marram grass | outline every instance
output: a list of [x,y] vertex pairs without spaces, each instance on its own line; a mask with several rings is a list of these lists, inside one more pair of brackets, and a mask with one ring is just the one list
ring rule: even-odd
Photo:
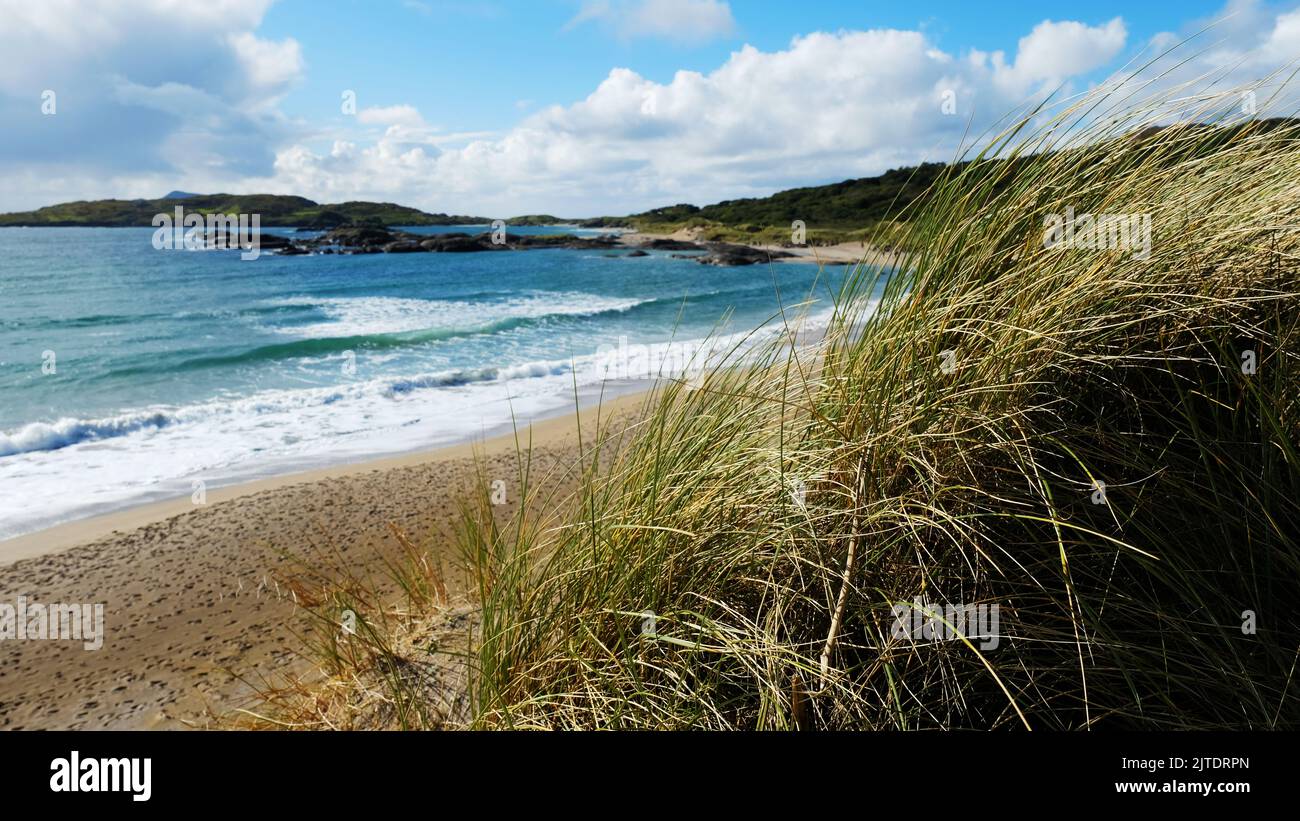
[[[378,600],[373,584],[346,584],[323,605],[322,683],[267,689],[254,726],[728,729],[1300,729],[1300,162],[1298,121],[1235,118],[1241,93],[1177,91],[1138,105],[1144,85],[1134,82],[1087,96],[1053,117],[1036,110],[993,137],[972,161],[951,166],[874,244],[907,249],[896,271],[860,266],[835,298],[836,318],[823,338],[798,333],[800,304],[772,321],[782,334],[684,381],[663,381],[647,397],[637,423],[606,426],[582,442],[576,494],[533,474],[523,442],[517,486],[526,502],[503,518],[486,477],[463,507],[460,537],[478,612],[450,606],[440,570],[408,539],[393,574],[405,596],[394,612],[339,640],[335,617],[348,602]],[[896,631],[896,606],[998,606],[997,645],[966,632],[948,640],[917,640]],[[1097,238],[1083,215],[1111,215],[1133,230]],[[1075,234],[1050,233],[1068,219]]]
[[[838,318],[823,340],[793,346],[786,334],[758,354],[710,371],[701,384],[663,382],[647,400],[643,421],[611,442],[586,443],[589,469],[567,519],[533,520],[528,505],[509,523],[494,522],[487,493],[467,506],[461,542],[480,573],[481,616],[471,679],[472,726],[483,728],[827,729],[1040,728],[1300,728],[1300,477],[1297,447],[1300,401],[1300,133],[1292,121],[1142,129],[1170,112],[1158,102],[1113,118],[1114,92],[1086,99],[1054,118],[1015,124],[973,162],[952,168],[909,212],[900,243],[910,254],[890,277],[862,266],[836,299]],[[974,639],[916,643],[895,634],[893,606],[916,602],[999,605],[999,641],[993,649]],[[1044,247],[1044,225],[1066,213],[1142,215],[1151,227],[1149,247]],[[1197,119],[1219,121],[1241,98],[1235,93],[1206,97]]]

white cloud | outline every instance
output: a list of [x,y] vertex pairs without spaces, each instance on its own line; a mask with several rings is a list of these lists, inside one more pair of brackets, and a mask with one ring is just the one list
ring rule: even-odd
[[721,0],[624,0],[620,3],[609,0],[589,0],[564,28],[569,29],[588,22],[599,21],[611,26],[619,35],[626,38],[655,37],[687,43],[698,43],[735,34],[736,25],[728,3]]
[[[276,106],[305,68],[300,46],[292,39],[273,41],[255,35],[270,0],[224,0],[182,5],[170,0],[42,0],[0,0],[0,50],[6,65],[0,76],[0,137],[0,211],[49,203],[49,191],[65,187],[58,177],[81,177],[86,187],[98,189],[110,181],[134,192],[154,184],[166,192],[183,176],[227,181],[270,173],[277,147],[290,137],[291,128]],[[47,89],[56,92],[57,116],[43,116],[40,109],[41,93]],[[34,189],[9,184],[10,179],[28,179],[34,175],[49,182]]]
[[299,44],[291,38],[281,42],[275,42],[261,39],[249,32],[245,31],[229,34],[227,40],[234,51],[252,85],[264,93],[280,93],[300,75],[303,69],[303,61]]
[[[1115,63],[1127,46],[1127,28],[1121,19],[1091,26],[1071,21],[1043,21],[1020,39],[1015,54],[943,51],[922,32],[891,30],[821,32],[795,38],[787,49],[767,52],[745,45],[711,73],[680,71],[668,82],[655,82],[625,68],[614,69],[584,100],[539,110],[502,136],[418,145],[391,135],[323,155],[300,147],[277,156],[275,183],[297,192],[393,199],[433,210],[501,216],[542,211],[570,216],[619,213],[683,201],[703,203],[744,196],[761,196],[783,188],[879,173],[890,168],[951,158],[964,138],[979,133],[1010,112],[1061,89],[1064,97],[1087,90],[1091,74]],[[1300,34],[1300,12],[1267,13],[1251,0],[1236,0],[1237,25],[1211,34],[1217,47],[1185,65],[1183,73],[1201,74],[1221,60],[1238,67],[1235,81],[1257,78],[1300,54],[1292,45]],[[947,90],[955,94],[956,116],[946,115],[941,107]]]
[[994,61],[999,64],[1000,80],[1013,89],[1024,91],[1040,83],[1058,83],[1070,77],[1085,74],[1110,63],[1125,45],[1127,34],[1126,26],[1121,18],[1114,18],[1103,26],[1092,27],[1075,21],[1043,21],[1036,26],[1030,34],[1020,39],[1014,65],[1006,66],[1000,51],[994,55]]
[[[940,50],[921,32],[889,30],[818,33],[796,38],[787,49],[769,53],[746,45],[710,74],[680,71],[667,83],[654,82],[628,69],[614,69],[583,101],[539,110],[502,137],[439,146],[440,150],[399,142],[390,134],[366,146],[351,145],[322,154],[299,147],[278,155],[275,179],[307,194],[348,191],[350,196],[394,198],[437,210],[497,215],[543,211],[575,216],[611,213],[681,201],[709,202],[823,180],[870,174],[927,159],[948,159],[961,138],[971,111],[997,117],[1024,101],[1022,85],[1093,67],[1074,58],[1045,65],[1037,49],[1060,30],[1054,26],[1031,33],[1010,67],[986,55],[963,59]],[[1122,45],[1123,27],[1110,24],[1096,29],[1081,27],[1072,33],[1112,45],[1117,29]],[[950,89],[958,96],[958,117],[942,112],[943,91]]]
[[[90,3],[73,15],[62,0],[36,5],[0,0],[7,24],[0,32],[0,53],[14,54],[0,80],[0,211],[80,197],[139,196],[175,188],[300,194],[322,201],[365,199],[396,201],[430,210],[496,216],[543,212],[572,216],[620,213],[684,201],[701,203],[870,174],[922,161],[950,159],[967,133],[978,134],[1006,113],[1057,89],[1082,92],[1095,72],[1112,64],[1127,48],[1127,28],[1119,18],[1093,27],[1072,21],[1044,21],[1020,39],[1015,54],[944,51],[923,32],[892,30],[819,32],[796,38],[784,49],[768,52],[746,45],[709,73],[682,71],[661,83],[615,67],[583,100],[532,110],[505,133],[444,133],[408,104],[365,108],[343,126],[306,140],[277,113],[276,101],[304,70],[301,50],[290,40],[271,43],[255,36],[265,3],[243,0],[198,6],[205,22],[199,28],[168,12],[165,0],[151,0],[149,27],[109,3]],[[1254,0],[1232,0],[1232,19],[1188,46],[1195,56],[1164,82],[1165,86],[1218,69],[1233,83],[1260,77],[1300,55],[1300,11],[1271,12]],[[589,19],[619,26],[655,2],[588,6]],[[37,113],[41,88],[59,88],[59,116],[42,120]],[[1196,21],[1180,32],[1160,34],[1145,44],[1148,51],[1167,48],[1202,25]],[[954,94],[956,115],[943,111],[946,91]],[[699,3],[670,3],[665,8],[702,8]]]
[[1259,61],[1268,65],[1279,65],[1292,63],[1300,59],[1300,8],[1277,17],[1275,25],[1265,38],[1258,49]]

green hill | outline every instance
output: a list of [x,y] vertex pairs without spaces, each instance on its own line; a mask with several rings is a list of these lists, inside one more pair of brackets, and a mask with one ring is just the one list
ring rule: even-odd
[[700,229],[699,239],[754,244],[789,244],[794,220],[804,221],[807,242],[814,245],[862,240],[871,234],[878,242],[884,227],[891,236],[899,226],[891,220],[932,185],[947,166],[940,163],[927,163],[911,168],[894,169],[877,176],[782,191],[767,197],[727,200],[702,207],[689,204],[680,204],[658,208],[625,217],[601,217],[577,221],[583,227],[629,227],[643,232],[668,234],[684,229]]
[[834,184],[790,189],[767,197],[729,200],[706,206],[676,205],[635,215],[633,219],[648,222],[678,222],[700,220],[729,225],[789,226],[794,220],[802,220],[810,227],[858,230],[868,223],[879,221],[914,200],[931,185],[946,165],[938,163],[927,163],[913,168],[895,169],[874,177],[847,180]]
[[894,227],[890,221],[933,184],[947,166],[941,163],[926,163],[915,167],[894,169],[877,176],[782,191],[767,197],[727,200],[702,207],[690,204],[680,204],[658,208],[624,217],[607,216],[578,221],[582,227],[627,227],[650,233],[671,233],[683,229],[701,228],[700,239],[732,242],[781,244],[790,242],[793,221],[803,220],[809,243],[822,244],[857,240],[884,227]]
[[265,194],[243,195],[209,194],[188,196],[182,200],[171,198],[124,200],[77,201],[44,207],[34,211],[0,214],[0,226],[28,225],[65,226],[150,226],[155,215],[161,213],[172,214],[177,206],[183,206],[187,212],[234,214],[259,214],[262,226],[289,226],[332,227],[346,223],[372,223],[388,225],[456,225],[489,223],[490,218],[429,213],[397,204],[354,201],[336,204],[319,204],[303,197]]

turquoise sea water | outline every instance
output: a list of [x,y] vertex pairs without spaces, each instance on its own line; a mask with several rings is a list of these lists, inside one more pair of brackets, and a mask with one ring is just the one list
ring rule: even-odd
[[[707,335],[746,332],[769,321],[780,306],[818,297],[805,324],[815,326],[847,268],[800,264],[715,269],[657,251],[643,258],[610,258],[602,252],[552,249],[512,252],[296,256],[241,260],[237,251],[154,250],[151,229],[0,228],[0,539],[61,521],[168,496],[189,495],[198,479],[208,487],[332,463],[435,446],[499,430],[512,418],[529,419],[572,408],[575,396],[630,389],[657,373],[680,368]],[[416,232],[488,229],[414,228]]]

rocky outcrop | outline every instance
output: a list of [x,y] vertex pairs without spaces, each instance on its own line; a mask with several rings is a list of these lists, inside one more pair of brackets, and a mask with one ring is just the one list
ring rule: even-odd
[[[205,244],[208,249],[227,250],[241,250],[247,246],[239,244],[245,239],[236,232],[210,231],[205,234]],[[281,252],[285,249],[293,247],[293,243],[288,238],[275,234],[258,231],[257,236],[259,250],[266,251],[277,251]]]
[[371,225],[348,224],[333,228],[318,237],[291,240],[270,234],[262,234],[262,249],[288,255],[315,253],[365,254],[378,253],[462,253],[556,248],[601,251],[607,256],[646,257],[652,251],[696,252],[671,254],[672,258],[693,259],[702,264],[716,266],[745,266],[795,256],[783,251],[761,249],[743,245],[713,242],[699,243],[678,239],[658,238],[645,240],[624,254],[617,253],[623,246],[617,236],[576,237],[571,235],[506,234],[504,240],[499,234],[455,232],[436,234],[418,234]]
[[505,245],[493,245],[488,235],[472,236],[468,234],[458,232],[433,236],[421,240],[419,244],[424,250],[432,252],[447,252],[458,253],[497,250],[509,250]]
[[317,250],[334,249],[341,253],[414,253],[421,252],[454,253],[515,250],[541,248],[608,249],[616,246],[617,240],[613,237],[580,238],[569,235],[507,235],[503,241],[494,241],[494,235],[489,233],[473,235],[462,232],[455,232],[431,235],[417,234],[372,226],[342,226],[313,239],[301,240],[300,244]]
[[609,235],[602,235],[594,237],[577,237],[570,235],[520,235],[508,238],[508,243],[514,247],[527,249],[532,248],[561,248],[581,250],[606,250],[618,247],[618,241],[616,237]]
[[381,250],[385,253],[405,253],[422,252],[426,250],[420,243],[407,240],[398,240],[382,246]]
[[766,263],[777,259],[793,257],[791,253],[780,251],[773,251],[741,245],[722,243],[712,243],[707,246],[709,253],[696,259],[700,264],[718,266],[742,266],[760,263]]
[[682,240],[663,238],[655,238],[640,243],[639,247],[643,249],[674,251],[685,251],[704,250],[704,246],[694,242]]
[[319,237],[305,242],[312,245],[332,245],[347,248],[373,248],[377,251],[403,237],[401,232],[393,232],[386,228],[374,226],[357,226],[349,225],[333,229]]

